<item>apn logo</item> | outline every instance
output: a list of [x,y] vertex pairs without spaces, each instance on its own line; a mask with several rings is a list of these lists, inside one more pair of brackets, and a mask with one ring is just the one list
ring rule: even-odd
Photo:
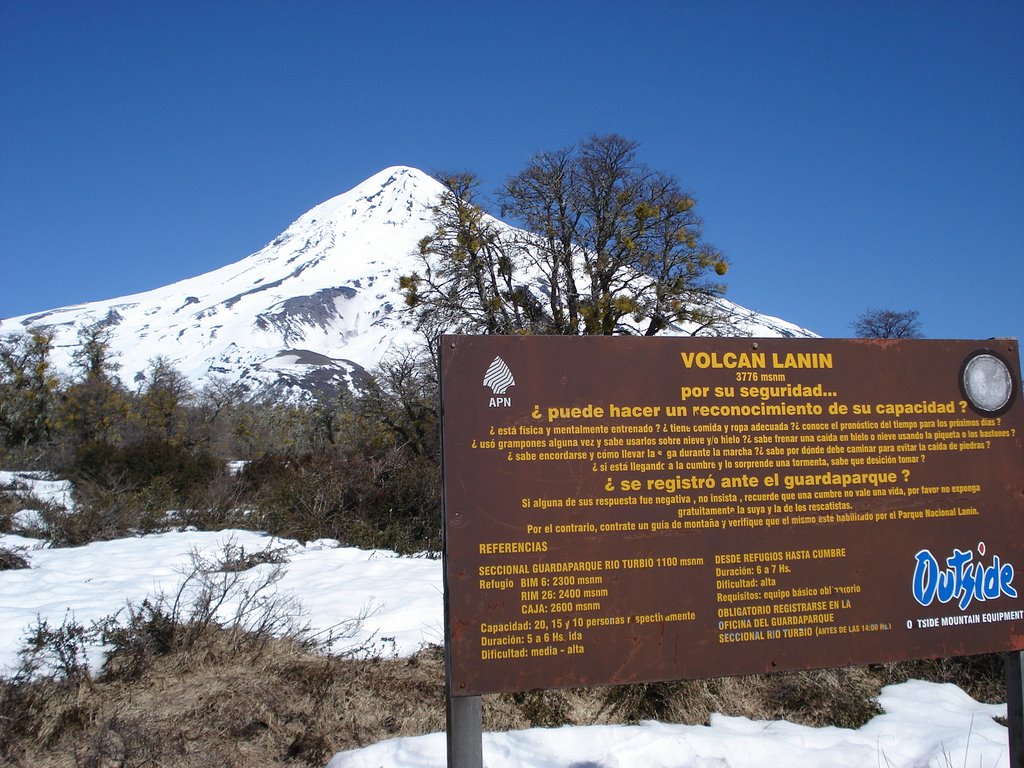
[[[511,371],[503,360],[498,355],[487,369],[483,379],[483,385],[489,387],[494,395],[499,396],[504,395],[508,388],[515,385],[515,380]],[[510,407],[512,403],[511,397],[491,397],[489,401],[489,407]]]
[[[953,554],[945,559],[944,568],[930,551],[925,548],[916,554],[916,563],[913,580],[913,595],[916,601],[924,607],[936,600],[941,603],[947,603],[955,599],[960,609],[965,610],[975,598],[980,601],[995,599],[1003,595],[1016,598],[1018,593],[1013,586],[1014,568],[1011,563],[1002,563],[998,556],[993,556],[991,565],[986,566],[974,560],[974,551],[954,549]],[[985,554],[985,545],[982,541],[977,547],[979,558]]]

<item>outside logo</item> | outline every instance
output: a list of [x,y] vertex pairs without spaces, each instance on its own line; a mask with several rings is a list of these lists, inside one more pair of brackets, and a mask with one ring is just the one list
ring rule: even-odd
[[512,373],[504,361],[498,355],[487,369],[483,379],[483,384],[491,389],[494,395],[502,395],[506,392],[508,388],[515,385],[515,380]]
[[985,554],[986,546],[983,541],[976,546],[979,560],[975,560],[975,552],[971,550],[962,551],[957,549],[941,563],[927,548],[916,553],[916,564],[913,579],[913,596],[920,605],[927,606],[936,601],[944,604],[956,600],[960,610],[965,610],[973,600],[985,601],[1004,596],[1017,598],[1017,590],[1013,587],[1014,569],[1013,564],[1001,562],[999,556],[993,556],[991,564],[985,566],[979,559]]

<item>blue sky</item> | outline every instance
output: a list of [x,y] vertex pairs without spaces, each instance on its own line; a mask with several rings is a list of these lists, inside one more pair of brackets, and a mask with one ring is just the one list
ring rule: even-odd
[[696,195],[707,238],[731,259],[728,297],[746,306],[784,318],[827,336],[848,336],[855,316],[867,308],[916,309],[928,337],[1024,336],[1024,2],[600,2],[264,2],[4,2],[0,13],[0,318],[146,290],[235,261],[262,247],[300,214],[390,165],[473,170],[492,187],[522,168],[532,154],[565,146],[592,134],[617,133],[640,143],[642,160],[674,175]]

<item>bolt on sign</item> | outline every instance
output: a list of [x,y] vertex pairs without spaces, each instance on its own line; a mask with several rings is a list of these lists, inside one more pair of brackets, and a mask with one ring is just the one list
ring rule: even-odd
[[544,688],[710,677],[1024,649],[1024,409],[1017,341],[837,340],[451,336],[443,338],[441,362],[446,615],[450,690],[454,697]]

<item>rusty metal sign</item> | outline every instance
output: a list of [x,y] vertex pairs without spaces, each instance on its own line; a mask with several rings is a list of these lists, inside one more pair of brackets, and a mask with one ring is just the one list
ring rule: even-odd
[[913,341],[452,336],[443,338],[441,363],[446,612],[450,691],[456,696],[546,688],[708,677],[1024,649],[1024,413],[1016,341]]

